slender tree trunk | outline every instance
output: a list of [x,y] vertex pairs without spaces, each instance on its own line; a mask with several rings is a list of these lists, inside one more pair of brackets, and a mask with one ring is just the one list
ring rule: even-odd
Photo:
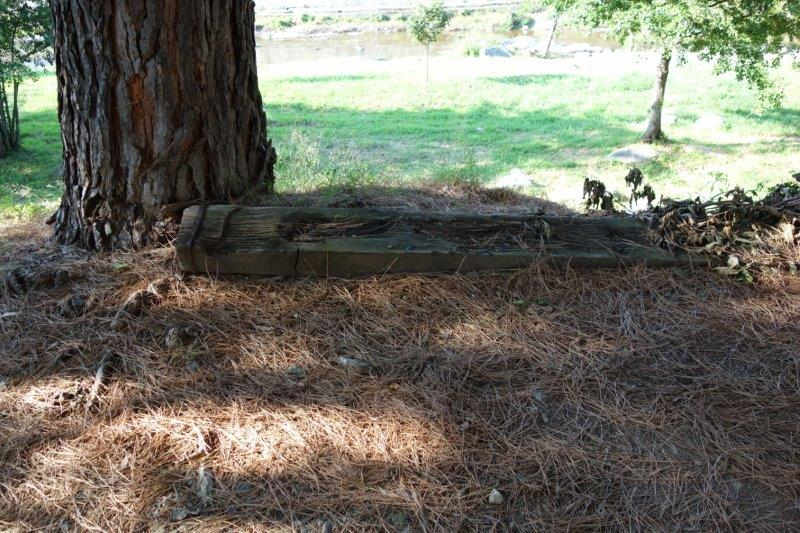
[[544,57],[549,58],[552,45],[558,29],[560,17],[560,12],[556,12],[553,25],[545,52]]
[[137,248],[164,238],[167,226],[162,209],[165,205],[198,201],[235,201],[256,188],[272,191],[275,153],[267,138],[266,121],[257,81],[254,29],[254,3],[249,0],[51,0],[59,91],[59,113],[62,129],[65,190],[61,206],[51,220],[58,241],[97,250]]
[[666,49],[662,51],[658,67],[658,71],[655,89],[654,100],[650,109],[650,114],[646,130],[642,137],[642,141],[649,143],[664,139],[664,134],[662,128],[662,114],[666,88],[669,74],[672,55],[672,50]]
[[12,126],[11,121],[11,116],[6,85],[6,81],[0,77],[0,158],[4,158],[12,150],[11,143],[11,130]]
[[15,79],[12,83],[12,102],[11,129],[11,150],[15,150],[19,148],[20,144],[20,130],[19,107],[19,90],[20,82]]
[[431,44],[427,42],[426,47],[426,85],[429,84],[430,80],[430,58]]

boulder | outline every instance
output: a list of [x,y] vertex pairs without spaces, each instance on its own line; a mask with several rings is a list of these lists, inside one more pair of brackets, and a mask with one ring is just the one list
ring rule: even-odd
[[658,155],[655,149],[647,145],[632,145],[615,151],[608,156],[609,159],[630,164],[637,164],[647,162],[655,159]]
[[502,46],[493,46],[485,49],[483,54],[487,57],[492,57],[509,58],[513,56],[512,52],[506,48]]

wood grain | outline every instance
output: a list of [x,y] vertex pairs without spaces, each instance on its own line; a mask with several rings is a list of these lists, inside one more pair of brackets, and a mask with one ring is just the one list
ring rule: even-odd
[[193,206],[185,211],[180,232],[175,244],[181,269],[189,273],[353,277],[373,274],[459,272],[523,268],[541,260],[595,267],[610,267],[630,263],[643,263],[653,266],[677,266],[691,264],[691,258],[685,255],[674,255],[650,245],[646,225],[630,217],[483,216],[465,212],[444,214],[371,209],[241,207],[227,205]]

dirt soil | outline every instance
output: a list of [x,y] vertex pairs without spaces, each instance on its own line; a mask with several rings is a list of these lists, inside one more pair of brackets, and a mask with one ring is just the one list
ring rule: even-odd
[[747,285],[705,270],[650,270],[639,267],[595,272],[537,266],[523,272],[452,276],[380,276],[355,281],[182,277],[170,248],[92,257],[46,244],[46,232],[38,225],[2,230],[0,264],[20,267],[19,291],[6,288],[0,302],[0,524],[3,531],[615,531],[788,531],[800,529],[800,283],[787,274]]

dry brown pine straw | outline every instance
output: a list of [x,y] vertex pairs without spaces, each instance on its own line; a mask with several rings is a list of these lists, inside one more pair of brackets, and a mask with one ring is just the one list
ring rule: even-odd
[[[169,250],[95,257],[43,247],[39,236],[8,237],[1,258],[67,269],[74,279],[67,286],[0,300],[0,374],[5,380],[0,393],[0,530],[21,531],[398,531],[625,531],[787,531],[800,529],[800,353],[800,292],[794,278],[777,276],[749,287],[705,271],[622,269],[611,271],[533,268],[525,272],[458,276],[385,276],[353,281],[179,278]],[[133,292],[162,278],[160,295],[136,317],[124,317],[117,329],[110,327],[120,305]],[[57,304],[65,295],[84,295],[90,304],[82,316],[66,318]],[[96,400],[88,404],[99,364],[107,358]],[[368,362],[368,371],[341,366],[340,356]],[[178,327],[185,342],[166,348],[167,331]],[[504,496],[502,505],[488,503],[494,488]]]

